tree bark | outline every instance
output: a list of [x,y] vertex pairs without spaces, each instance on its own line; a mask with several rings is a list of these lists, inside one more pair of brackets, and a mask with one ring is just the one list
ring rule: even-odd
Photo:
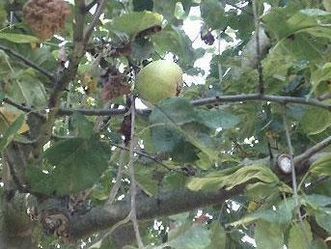
[[[147,220],[155,218],[179,213],[202,207],[219,204],[232,197],[243,192],[244,186],[239,186],[229,191],[221,190],[214,192],[195,192],[187,190],[183,190],[175,192],[169,192],[161,194],[159,198],[155,197],[149,197],[142,194],[137,197],[137,208],[136,206],[138,220]],[[96,207],[92,209],[87,213],[83,215],[74,215],[70,222],[69,232],[72,239],[76,240],[87,236],[95,232],[112,227],[114,225],[125,218],[130,213],[130,205],[129,198],[126,198],[126,200],[120,201],[109,207]]]

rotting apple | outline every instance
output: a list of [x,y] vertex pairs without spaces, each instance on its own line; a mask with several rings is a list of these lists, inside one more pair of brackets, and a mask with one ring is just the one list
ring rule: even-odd
[[176,63],[164,60],[159,60],[150,63],[139,72],[136,79],[135,89],[141,99],[149,106],[154,105],[160,101],[167,98],[172,97],[178,96],[182,88],[183,82],[182,78],[183,74],[182,70]]

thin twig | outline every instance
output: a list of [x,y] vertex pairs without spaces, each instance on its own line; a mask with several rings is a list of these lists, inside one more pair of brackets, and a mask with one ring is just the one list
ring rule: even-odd
[[[158,159],[154,157],[151,155],[145,153],[141,151],[135,150],[134,149],[134,153],[138,155],[149,159],[159,164],[165,168],[170,171],[172,170],[174,169],[172,169],[168,166]],[[116,147],[122,150],[126,150],[129,151],[129,149],[127,147],[110,142],[111,145]]]
[[121,115],[125,114],[129,111],[128,110],[127,108],[117,109],[112,108],[106,109],[90,109],[92,110],[86,109],[76,109],[64,108],[60,108],[58,111],[58,115],[63,116],[69,116],[73,114],[74,112],[78,112],[86,116],[104,116]]
[[262,96],[264,93],[264,87],[263,70],[261,62],[261,57],[260,40],[259,31],[260,33],[260,28],[258,12],[258,7],[256,3],[256,0],[253,0],[252,3],[253,13],[254,17],[255,29],[256,42],[257,68],[259,78],[258,87],[258,91]]
[[103,12],[106,5],[106,0],[100,0],[98,6],[91,22],[84,33],[84,43],[87,44],[96,25],[98,24],[99,20],[100,17]]
[[267,101],[285,104],[289,103],[306,105],[320,107],[331,111],[331,105],[314,99],[309,99],[302,97],[281,96],[271,95],[249,94],[244,94],[242,95],[235,95],[219,96],[207,98],[200,99],[191,101],[194,106],[201,106],[211,104],[216,104],[236,102],[257,101]]
[[39,117],[45,120],[46,116],[40,113],[40,112],[25,105],[22,105],[15,102],[9,98],[7,97],[5,97],[2,101],[2,102],[14,107],[17,108],[17,109],[27,113],[33,113]]
[[[207,98],[203,98],[191,101],[192,106],[202,106],[212,104],[233,103],[251,101],[267,101],[284,104],[289,104],[287,103],[305,105],[319,107],[331,111],[331,104],[324,103],[315,99],[307,99],[303,97],[280,96],[274,95],[247,94],[246,94],[241,95],[231,95],[219,96]],[[78,112],[84,115],[89,116],[100,116],[121,115],[125,114],[129,111],[125,108],[121,109],[96,109],[92,110],[82,109],[70,109],[60,108],[58,112],[59,115],[71,115],[75,112]],[[146,109],[142,110],[137,109],[136,112],[143,115],[148,115],[151,111],[150,109]]]
[[285,130],[285,134],[289,152],[291,168],[292,172],[291,171],[292,177],[292,185],[294,196],[297,206],[299,206],[297,188],[297,182],[295,168],[294,159],[293,161],[294,156],[294,152],[292,144],[289,130],[287,117],[285,108],[284,106],[283,121],[283,125]]
[[294,161],[294,151],[291,140],[289,129],[289,125],[286,113],[286,106],[283,106],[283,124],[285,131],[286,139],[289,151],[291,170],[291,171],[293,195],[296,205],[298,216],[300,222],[300,226],[303,232],[305,241],[308,243],[308,239],[304,225],[303,220],[300,209],[300,204],[297,187],[297,182],[296,171]]
[[41,67],[32,61],[26,58],[17,52],[5,46],[1,45],[0,46],[0,50],[2,50],[8,54],[18,59],[28,66],[36,70],[44,75],[52,81],[54,80],[54,76],[49,72],[45,69]]
[[131,181],[130,190],[131,216],[131,221],[132,221],[138,246],[140,249],[144,248],[144,247],[141,236],[140,235],[136,211],[136,196],[137,192],[135,179],[134,160],[134,155],[135,137],[135,133],[134,135],[135,129],[135,97],[131,95],[131,126],[130,143],[129,148],[130,146],[129,157],[129,166],[128,164],[129,169],[130,181]]
[[115,183],[112,188],[110,192],[109,197],[105,205],[110,206],[112,205],[119,190],[121,186],[121,181],[123,174],[123,167],[125,166],[124,163],[127,152],[121,149],[119,159],[118,165],[119,164],[117,175],[115,181]]
[[303,162],[307,160],[315,154],[319,152],[330,145],[331,145],[331,136],[328,137],[315,145],[306,150],[305,152],[295,157],[294,162],[295,165],[298,165]]
[[102,236],[102,239],[101,239],[93,245],[90,247],[88,248],[94,248],[93,246],[97,245],[101,242],[103,241],[113,233],[116,229],[125,224],[129,222],[131,218],[131,213],[129,213],[124,219],[119,221],[111,227],[111,229]]
[[93,0],[88,4],[86,5],[85,10],[87,12],[94,6],[97,4],[98,0]]

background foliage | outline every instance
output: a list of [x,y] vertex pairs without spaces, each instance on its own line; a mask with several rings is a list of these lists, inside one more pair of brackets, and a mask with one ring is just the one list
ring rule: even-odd
[[[331,111],[331,15],[330,0],[264,0],[248,1],[226,0],[156,0],[68,1],[70,13],[63,28],[50,38],[42,40],[27,23],[22,15],[23,0],[0,1],[0,108],[1,158],[3,207],[12,202],[12,193],[29,193],[33,201],[23,205],[23,213],[26,211],[44,226],[28,223],[34,232],[29,235],[35,243],[43,248],[106,248],[137,248],[134,232],[129,240],[122,234],[116,239],[98,228],[84,237],[71,239],[73,216],[84,220],[84,215],[109,203],[116,205],[134,194],[133,189],[137,190],[137,209],[141,208],[140,196],[162,200],[163,196],[182,191],[201,192],[205,195],[219,191],[230,193],[224,200],[191,199],[197,205],[188,206],[184,213],[170,212],[181,200],[166,203],[168,211],[157,215],[142,217],[149,222],[138,222],[144,248],[206,249],[257,248],[322,249],[330,247],[331,219],[331,156],[330,151]],[[164,100],[149,110],[137,103],[136,120],[132,121],[132,99],[135,77],[139,70],[150,62],[159,59],[173,60],[183,68],[185,86],[180,96]],[[295,174],[280,172],[276,157],[285,153],[296,168]],[[46,222],[54,213],[61,214],[61,223],[51,226]],[[200,27],[191,27],[197,36],[190,38],[186,27],[197,23]],[[3,212],[2,219],[5,225],[10,215]],[[56,200],[57,205],[50,204],[44,205],[45,200]],[[129,172],[133,163],[134,179]],[[7,225],[0,232],[6,233]],[[129,216],[134,223],[136,218]]]

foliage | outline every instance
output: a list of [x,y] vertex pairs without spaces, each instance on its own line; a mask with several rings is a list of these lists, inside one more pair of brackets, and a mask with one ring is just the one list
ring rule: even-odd
[[[159,225],[140,225],[142,240],[147,248],[202,249],[267,248],[310,248],[323,249],[330,245],[331,223],[331,158],[330,154],[331,118],[331,12],[326,6],[327,1],[233,0],[158,0],[68,1],[65,5],[67,20],[62,20],[52,32],[38,22],[38,32],[47,34],[46,38],[36,34],[23,17],[22,8],[27,1],[15,0],[0,4],[0,129],[1,173],[7,192],[6,164],[18,190],[30,193],[40,201],[35,206],[43,211],[38,205],[48,199],[65,200],[84,194],[83,203],[89,206],[85,209],[62,205],[62,209],[69,210],[65,224],[77,213],[84,215],[89,209],[103,207],[115,192],[113,203],[122,205],[121,196],[128,198],[135,183],[141,195],[161,200],[165,194],[187,191],[207,194],[224,191],[227,195],[226,201],[213,200],[206,203],[199,202],[186,213],[169,216],[176,203],[167,203],[168,211],[161,207],[156,219]],[[148,63],[161,59],[174,60],[184,71],[184,87],[179,97],[164,99],[148,109],[138,101],[134,124],[131,109],[136,75]],[[30,236],[45,248],[117,248],[116,243],[99,231],[94,235],[73,245],[55,237],[43,236],[44,232],[50,232],[44,227]],[[277,155],[290,153],[293,148],[295,163],[301,154],[309,156],[296,164],[297,187],[290,176],[282,174],[277,167]],[[267,40],[267,53],[256,54],[256,29],[264,29]],[[134,125],[134,153],[122,153],[130,148],[132,125]],[[136,182],[130,180],[130,164],[134,165]],[[127,248],[136,248],[136,241],[129,241]],[[103,5],[101,18],[93,19]],[[22,156],[21,165],[11,162]],[[51,230],[54,235],[64,235]],[[327,145],[320,142],[328,139]],[[140,209],[145,203],[138,203]],[[53,215],[52,210],[45,215]]]

